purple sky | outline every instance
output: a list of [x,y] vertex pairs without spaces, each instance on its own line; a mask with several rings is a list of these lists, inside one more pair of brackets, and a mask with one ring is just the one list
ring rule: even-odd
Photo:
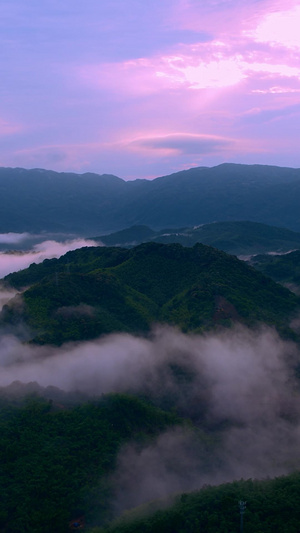
[[126,179],[155,177],[194,166],[212,166],[224,162],[257,163],[300,167],[300,5],[296,0],[153,0],[149,3],[139,0],[2,0],[0,8],[0,62],[1,68],[0,129],[0,166],[40,167],[61,171],[112,173]]

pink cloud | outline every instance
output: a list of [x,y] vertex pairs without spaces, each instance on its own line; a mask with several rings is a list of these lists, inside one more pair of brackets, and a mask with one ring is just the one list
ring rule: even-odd
[[300,5],[294,5],[289,9],[287,4],[286,6],[282,5],[282,9],[280,11],[266,14],[255,30],[249,33],[256,40],[260,42],[267,42],[276,45],[280,45],[287,48],[300,48],[300,35],[299,31],[300,23]]
[[205,2],[200,2],[197,0],[179,0],[174,6],[171,22],[173,26],[195,31],[199,31],[204,30],[211,33],[213,37],[225,35],[227,40],[232,39],[246,31],[254,30],[264,19],[265,17],[278,12],[292,9],[298,4],[297,0],[262,0],[254,2],[222,0],[209,0]]
[[[88,89],[95,104],[106,94],[110,94],[111,117],[119,126],[112,129],[107,121],[104,135],[99,114],[99,136],[92,142],[44,146],[26,150],[20,150],[17,155],[22,160],[27,159],[27,166],[42,166],[79,171],[88,167],[120,174],[122,159],[118,167],[108,163],[108,159],[117,154],[124,160],[133,152],[147,153],[150,159],[171,158],[180,152],[177,141],[184,130],[185,142],[182,153],[188,155],[191,145],[200,158],[204,155],[205,146],[208,154],[212,153],[210,141],[206,145],[204,139],[223,139],[229,141],[212,152],[222,154],[227,160],[236,153],[248,153],[253,150],[264,151],[268,145],[267,141],[259,140],[259,131],[251,142],[251,134],[234,123],[250,109],[266,106],[283,109],[288,105],[287,98],[293,96],[295,102],[298,97],[300,73],[296,55],[280,47],[275,50],[267,43],[256,43],[251,36],[242,33],[235,41],[231,37],[205,42],[173,46],[165,53],[123,62],[83,65],[72,71],[81,85]],[[262,101],[266,94],[271,95],[271,99]],[[157,142],[164,137],[165,147]],[[150,143],[149,138],[155,139],[156,146]],[[166,142],[167,137],[172,144]],[[196,146],[199,142],[197,153]]]
[[173,134],[150,136],[136,139],[128,143],[128,147],[135,149],[161,151],[166,154],[174,152],[184,154],[200,154],[226,151],[229,147],[233,147],[236,143],[235,140],[213,135],[207,135],[184,133],[175,133]]
[[117,95],[121,94],[134,97],[139,96],[147,96],[151,94],[168,88],[170,84],[165,82],[165,80],[156,74],[159,64],[163,62],[163,58],[138,58],[134,60],[116,63],[110,63],[85,65],[77,69],[76,75],[83,83],[91,88],[112,91],[112,93]]
[[[276,48],[266,39],[259,38],[274,18],[278,12],[296,8],[293,0],[285,2],[266,0],[254,4],[223,1],[205,2],[181,0],[175,4],[169,26],[208,31],[212,30],[211,42],[196,42],[192,44],[178,44],[170,47],[159,54],[123,62],[79,66],[76,74],[80,81],[94,91],[94,95],[109,91],[113,101],[124,104],[118,111],[119,124],[118,131],[107,135],[106,149],[124,156],[130,152],[145,153],[154,158],[171,158],[180,153],[188,155],[195,152],[200,158],[204,153],[222,153],[227,159],[235,153],[270,150],[270,144],[257,133],[251,141],[252,132],[240,118],[253,108],[282,109],[284,115],[286,107],[297,102],[300,88],[300,68],[297,54],[282,46]],[[105,149],[103,143],[99,150]]]
[[2,118],[0,118],[0,136],[7,136],[12,135],[16,133],[18,133],[23,130],[23,126],[19,124],[12,122],[6,120]]
[[[78,68],[77,75],[82,83],[97,91],[109,90],[119,99],[125,98],[150,97],[155,94],[160,94],[164,99],[164,94],[178,90],[182,91],[209,89],[221,89],[239,84],[248,79],[255,79],[256,73],[273,74],[278,77],[300,79],[300,71],[298,55],[282,48],[275,50],[267,43],[256,42],[252,34],[244,32],[234,42],[228,34],[227,39],[176,46],[167,53],[147,58],[140,58],[130,61],[98,65],[86,65]],[[276,82],[273,86],[282,85]]]
[[[170,168],[186,166],[200,162],[207,156],[207,161],[213,161],[212,154],[228,159],[253,151],[271,150],[267,129],[262,136],[260,122],[268,124],[263,111],[281,110],[276,119],[278,124],[284,120],[288,107],[299,103],[300,75],[298,36],[300,9],[297,0],[258,0],[251,2],[232,0],[176,0],[165,8],[163,18],[157,3],[153,8],[160,14],[160,31],[157,46],[133,46],[134,40],[130,41],[129,52],[104,54],[79,54],[67,63],[57,63],[58,98],[49,105],[45,114],[35,111],[38,116],[35,122],[26,118],[32,125],[31,134],[19,141],[19,148],[2,147],[0,164],[51,168],[59,170],[109,172],[122,176],[139,177],[145,172],[153,175],[152,162],[162,163],[167,162]],[[0,135],[17,132],[14,125],[0,121]],[[261,109],[262,113],[257,113],[256,132],[246,119],[253,109]],[[114,21],[110,19],[111,28],[108,33],[115,31]],[[60,101],[62,84],[66,91]],[[281,138],[280,127],[275,135]],[[143,157],[147,158],[146,172]]]
[[185,46],[184,53],[178,53],[176,57],[164,57],[164,61],[160,63],[159,76],[169,81],[172,85],[176,84],[189,89],[206,89],[224,88],[236,85],[248,79],[255,78],[256,73],[268,75],[273,74],[283,78],[291,78],[300,79],[300,68],[297,59],[282,53],[273,56],[271,62],[268,49],[255,49],[249,54],[249,45],[243,41],[234,47],[219,42]]
[[228,160],[236,154],[243,154],[266,151],[258,140],[235,138],[227,136],[203,134],[193,134],[181,132],[173,133],[147,133],[143,136],[124,141],[121,146],[115,148],[120,151],[132,151],[139,155],[160,160],[177,157],[184,155],[188,160],[188,167],[197,166],[207,155],[218,155],[223,159]]

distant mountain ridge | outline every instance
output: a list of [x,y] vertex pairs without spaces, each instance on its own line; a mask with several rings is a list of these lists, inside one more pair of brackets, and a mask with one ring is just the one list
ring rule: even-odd
[[38,232],[47,231],[68,232],[88,236],[114,231],[134,225],[148,225],[156,229],[171,227],[190,226],[220,221],[249,220],[300,231],[300,169],[287,168],[259,165],[224,164],[210,168],[204,167],[194,168],[157,178],[152,181],[146,180],[125,181],[113,175],[62,173],[40,169],[27,170],[18,168],[0,168],[0,232]]
[[192,227],[171,229],[172,228],[155,231],[148,227],[143,225],[130,227],[115,233],[100,236],[95,238],[107,246],[120,246],[131,247],[144,242],[148,242],[152,241],[166,244],[171,243],[178,243],[184,246],[193,246],[198,242],[214,247],[231,254],[240,256],[244,255],[254,255],[271,252],[281,253],[290,252],[291,250],[300,249],[300,234],[284,228],[275,227],[255,222],[243,221],[236,221],[234,222],[218,222]]

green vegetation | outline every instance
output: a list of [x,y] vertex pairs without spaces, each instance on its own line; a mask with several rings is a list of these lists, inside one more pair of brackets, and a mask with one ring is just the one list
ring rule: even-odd
[[270,252],[287,252],[293,249],[300,248],[300,234],[284,228],[273,227],[268,225],[255,222],[243,221],[218,222],[207,224],[192,228],[191,227],[174,229],[166,229],[158,231],[154,231],[145,226],[134,226],[125,230],[96,238],[108,246],[125,246],[130,247],[139,243],[152,241],[166,244],[171,243],[178,243],[184,246],[192,246],[199,242],[203,244],[209,245],[234,255],[247,255]]
[[114,233],[94,238],[101,241],[107,246],[125,246],[129,245],[133,246],[144,242],[148,242],[156,238],[156,236],[160,234],[160,232],[156,232],[148,227],[143,225],[137,225]]
[[[151,393],[151,379],[155,379],[149,370],[150,388],[137,389],[142,398],[125,394],[112,394],[87,401],[83,396],[46,389],[44,397],[32,395],[25,400],[19,395],[11,396],[16,385],[0,393],[0,531],[6,533],[68,533],[73,520],[83,520],[84,530],[94,533],[189,533],[201,531],[208,533],[231,533],[239,528],[238,500],[247,500],[244,533],[299,532],[300,477],[299,473],[269,481],[237,481],[217,487],[205,487],[200,491],[175,497],[173,505],[157,510],[161,502],[142,506],[114,522],[113,496],[115,488],[114,479],[119,453],[125,444],[134,444],[137,450],[148,450],[166,430],[187,430],[193,437],[193,443],[182,452],[184,456],[196,448],[196,468],[208,475],[223,468],[222,448],[229,430],[238,428],[240,423],[225,417],[213,418],[208,399],[211,391],[205,380],[194,380],[194,370],[174,358],[160,368],[161,380],[155,392]],[[4,282],[25,292],[10,301],[1,314],[1,325],[27,324],[32,332],[31,340],[37,343],[61,344],[69,339],[78,341],[117,331],[145,334],[154,322],[160,322],[179,326],[182,330],[197,332],[238,322],[249,325],[262,321],[275,326],[288,335],[288,321],[300,307],[300,298],[235,257],[201,244],[186,249],[179,244],[163,244],[151,242],[130,249],[98,247],[75,250],[58,259],[48,260],[6,277]],[[175,474],[182,458],[168,448],[167,464],[170,472]],[[293,415],[288,412],[280,418],[293,426]],[[292,398],[297,410],[298,395],[295,387]],[[170,374],[177,387],[167,386]],[[34,384],[28,384],[28,389],[35,390]]]
[[177,244],[146,243],[129,250],[118,248],[84,248],[69,253],[57,260],[47,260],[38,265],[31,265],[27,270],[8,275],[4,280],[16,289],[31,285],[23,294],[22,304],[18,295],[2,311],[1,324],[16,324],[23,321],[34,331],[34,342],[60,344],[68,340],[82,340],[117,331],[145,333],[156,321],[178,326],[184,331],[201,331],[208,328],[230,324],[237,321],[249,325],[262,321],[282,329],[288,324],[289,317],[299,308],[300,298],[290,292],[236,258],[218,250],[199,244],[189,249]]
[[274,256],[266,255],[259,255],[253,258],[251,262],[255,268],[276,281],[289,286],[298,293],[300,292],[300,251],[298,250],[285,255],[278,255]]
[[177,498],[173,506],[150,515],[146,507],[140,509],[140,518],[136,517],[138,510],[133,513],[129,513],[108,528],[93,528],[89,533],[196,533],[200,532],[211,533],[230,533],[239,531],[240,522],[239,507],[239,501],[246,501],[246,510],[244,514],[244,533],[298,533],[300,520],[300,474],[296,473],[288,476],[266,481],[243,480],[214,487],[205,487],[201,491],[189,494],[183,494]]
[[55,276],[55,280],[46,278],[26,291],[24,296],[25,306],[24,316],[28,325],[38,332],[42,332],[36,337],[37,341],[42,343],[53,342],[60,344],[68,340],[82,340],[96,337],[100,333],[110,333],[116,331],[145,331],[154,318],[156,309],[152,301],[142,294],[127,286],[123,286],[113,273],[97,271],[93,274],[62,274]]
[[[80,341],[119,331],[145,335],[155,323],[172,324],[187,332],[200,332],[238,322],[251,326],[261,322],[274,326],[284,335],[293,335],[287,324],[300,310],[300,297],[275,282],[299,284],[299,252],[275,258],[255,258],[255,268],[206,244],[236,254],[249,254],[273,250],[282,251],[300,246],[300,236],[294,232],[254,222],[259,220],[299,230],[300,170],[261,166],[221,165],[212,169],[198,168],[149,181],[126,182],[113,176],[61,174],[42,170],[0,169],[0,231],[71,231],[81,235],[92,235],[134,224],[148,224],[156,228],[185,226],[177,230],[153,230],[144,225],[135,226],[101,238],[109,245],[151,241],[129,249],[110,247],[83,248],[7,276],[4,283],[22,291],[1,312],[0,325],[4,327],[27,326],[16,331],[29,332],[27,340],[37,343],[59,345],[67,341]],[[15,384],[0,392],[0,533],[66,533],[72,529],[72,520],[82,520],[89,533],[231,533],[239,528],[239,500],[247,501],[243,533],[299,533],[300,473],[265,481],[243,480],[176,496],[168,508],[165,502],[153,502],[131,511],[115,521],[113,502],[117,485],[115,478],[124,445],[137,451],[161,450],[157,444],[167,435],[165,462],[152,463],[157,469],[161,463],[174,478],[181,468],[192,469],[226,480],[232,474],[226,457],[237,449],[227,437],[235,433],[240,448],[240,429],[248,422],[220,413],[216,417],[209,397],[215,393],[208,379],[198,378],[186,359],[167,359],[160,368],[157,388],[153,389],[154,376],[149,368],[146,385],[137,386],[138,396],[115,394],[86,399],[85,393],[68,393],[49,387],[44,391],[35,383]],[[270,412],[278,413],[270,439],[277,445],[277,427],[285,429],[289,446],[288,427],[298,432],[298,386],[293,382],[293,395],[270,401]],[[277,455],[271,453],[271,467],[285,468],[298,466],[298,454],[277,466]],[[178,452],[170,434],[193,435]],[[25,398],[17,389],[38,391]],[[186,228],[222,218],[228,221]],[[22,344],[17,364],[22,377]],[[251,422],[253,439],[260,427]],[[253,222],[230,222],[243,217]],[[37,350],[41,366],[43,350]],[[257,400],[250,394],[249,403]],[[260,446],[255,440],[255,453]]]
[[0,399],[0,452],[1,456],[0,479],[0,531],[7,533],[64,533],[69,530],[68,523],[83,514],[88,524],[97,517],[97,523],[101,523],[110,516],[109,500],[110,496],[110,486],[107,475],[115,468],[116,457],[123,443],[130,441],[143,442],[148,441],[164,429],[179,423],[179,419],[173,415],[162,411],[135,397],[124,395],[108,395],[96,401],[70,406],[36,397],[28,397],[26,401],[11,401],[2,395]]
[[[299,532],[300,510],[300,473],[265,481],[243,480],[224,484],[217,487],[206,486],[200,491],[176,496],[172,502],[152,502],[128,512],[112,523],[113,513],[111,506],[113,484],[110,475],[115,469],[118,452],[125,443],[132,442],[141,447],[151,443],[155,437],[168,428],[183,427],[183,421],[173,414],[158,409],[144,400],[124,394],[110,394],[99,399],[83,403],[68,399],[67,393],[63,404],[63,394],[55,393],[60,401],[31,395],[26,398],[9,396],[2,389],[0,399],[0,451],[1,455],[0,482],[0,531],[12,533],[66,533],[71,530],[69,523],[82,517],[85,524],[84,530],[90,533],[191,533],[201,531],[208,533],[228,533],[239,530],[239,500],[248,501],[244,519],[244,533],[270,533],[276,531],[284,533],[295,533]],[[213,461],[212,449],[219,438],[199,436],[199,445],[204,437],[208,451],[209,461]]]

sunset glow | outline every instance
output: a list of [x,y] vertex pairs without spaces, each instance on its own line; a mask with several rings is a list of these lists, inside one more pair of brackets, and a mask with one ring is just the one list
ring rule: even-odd
[[88,0],[83,4],[66,0],[63,7],[57,0],[40,3],[35,0],[28,5],[17,0],[1,2],[0,14],[2,48],[1,65],[2,79],[0,111],[0,166],[40,167],[63,171],[112,173],[126,179],[160,175],[197,165],[211,166],[224,162],[258,163],[300,167],[300,156],[292,148],[299,140],[295,138],[300,110],[300,8],[295,1],[263,0],[248,3],[232,0],[200,2],[193,0],[155,1],[148,7],[132,0],[126,6],[119,0],[115,2]]

